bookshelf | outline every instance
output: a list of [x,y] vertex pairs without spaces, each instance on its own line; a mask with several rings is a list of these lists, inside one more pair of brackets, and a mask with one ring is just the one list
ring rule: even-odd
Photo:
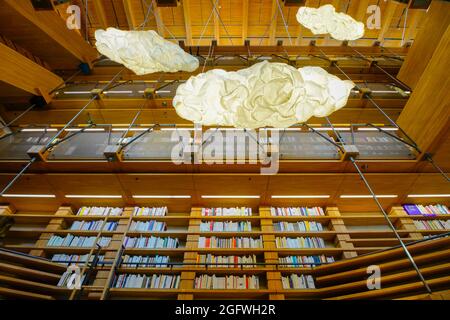
[[[176,299],[182,300],[226,298],[247,299],[304,299],[314,297],[322,284],[314,282],[321,265],[342,261],[368,253],[398,245],[392,231],[386,229],[385,219],[380,213],[372,212],[342,211],[337,207],[325,207],[319,215],[273,215],[272,207],[260,207],[252,210],[252,215],[202,215],[202,207],[192,207],[189,212],[167,212],[163,215],[136,215],[135,207],[124,207],[120,214],[108,215],[77,215],[78,210],[67,206],[58,208],[55,212],[16,212],[11,206],[1,206],[0,216],[13,217],[15,222],[5,240],[4,247],[57,261],[62,264],[77,263],[84,274],[89,270],[87,260],[99,255],[99,261],[82,290],[72,290],[71,297],[86,299]],[[443,214],[427,215],[409,215],[401,205],[390,208],[389,217],[405,242],[419,240],[431,235],[449,232],[448,215]],[[70,235],[76,237],[92,237],[88,245],[72,247],[59,245],[49,246],[49,240],[58,237],[64,238]],[[149,245],[124,246],[126,238],[134,238],[163,239],[178,239],[175,248],[166,248],[161,245],[150,244],[150,240],[140,240]],[[323,246],[279,246],[281,238],[298,239],[323,238]],[[229,244],[232,238],[248,238],[259,240],[259,246],[240,248]],[[199,245],[202,237],[228,239],[227,247],[210,246],[206,247]],[[242,290],[242,279],[250,279],[258,277],[258,285]],[[130,287],[116,285],[121,274],[136,282]],[[196,285],[201,277],[208,279],[215,278],[215,285]],[[104,247],[99,248],[93,244],[103,237],[109,238]],[[441,228],[423,227],[424,222],[440,224]],[[141,288],[146,280],[155,287]],[[162,285],[159,279],[175,279]],[[202,264],[208,261],[216,261],[210,265]],[[154,232],[149,226],[157,226]]]

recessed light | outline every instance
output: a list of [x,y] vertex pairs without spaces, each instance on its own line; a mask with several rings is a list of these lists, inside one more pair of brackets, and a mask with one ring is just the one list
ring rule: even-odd
[[330,198],[330,195],[272,195],[274,196],[270,196],[274,199],[306,199],[310,198],[311,199]]
[[407,196],[410,198],[435,198],[450,197],[450,194],[412,194]]
[[[373,196],[371,195],[341,195],[340,198],[373,198]],[[377,198],[396,198],[399,196],[395,195],[376,195]]]
[[140,199],[184,199],[191,198],[191,196],[189,195],[133,195],[133,198]]
[[5,197],[20,198],[54,198],[57,196],[50,194],[4,194],[1,196]]
[[122,198],[122,196],[120,195],[65,195],[66,198],[93,198],[91,199],[98,198],[112,199],[117,198]]
[[202,195],[201,197],[205,199],[259,199],[260,197],[261,196],[253,195]]

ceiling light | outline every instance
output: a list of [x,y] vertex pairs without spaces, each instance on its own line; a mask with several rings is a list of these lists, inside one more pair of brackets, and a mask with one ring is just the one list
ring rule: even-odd
[[91,198],[93,199],[98,198],[111,199],[122,198],[122,196],[120,195],[65,195],[66,198]]
[[[373,196],[371,195],[341,195],[340,198],[355,198],[355,199],[359,198],[363,199],[368,198],[373,198]],[[395,195],[376,195],[377,198],[396,198],[399,196]]]
[[270,196],[274,199],[313,199],[330,198],[330,195],[272,195],[274,196]]
[[191,196],[189,195],[133,195],[133,198],[138,199],[184,199],[191,198]]
[[46,128],[48,129],[42,128],[24,128],[26,129],[22,129],[21,132],[54,132],[59,131],[55,128]]
[[[368,127],[362,127],[357,129],[359,130],[357,131],[379,131],[379,129],[378,128]],[[383,131],[398,131],[398,128],[389,127],[387,128],[381,127],[379,128]]]
[[261,196],[253,195],[202,195],[201,197],[205,199],[259,199],[260,197]]
[[57,196],[50,194],[4,194],[1,196],[5,197],[18,198],[54,198]]
[[407,196],[410,198],[435,198],[450,197],[450,194],[412,194]]

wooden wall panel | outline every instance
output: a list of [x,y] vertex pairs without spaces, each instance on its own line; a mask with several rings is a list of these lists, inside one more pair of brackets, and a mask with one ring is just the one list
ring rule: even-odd
[[398,78],[413,89],[416,88],[420,78],[425,71],[447,29],[450,24],[450,3],[448,2],[438,0],[432,2],[430,7],[424,16],[424,20],[421,27],[418,32],[414,42],[406,58],[398,75]]

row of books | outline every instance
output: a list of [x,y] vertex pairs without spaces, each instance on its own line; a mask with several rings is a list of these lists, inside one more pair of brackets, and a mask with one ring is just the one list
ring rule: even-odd
[[195,278],[194,287],[196,289],[259,289],[259,277],[254,275],[249,276],[249,275],[238,276],[232,275],[227,276],[205,275],[201,275]]
[[240,222],[227,221],[223,222],[219,221],[211,221],[209,222],[201,222],[200,227],[200,231],[205,232],[214,231],[221,232],[225,231],[230,232],[241,232],[252,231],[251,221],[238,221]]
[[403,206],[404,210],[406,211],[408,215],[433,215],[446,214],[450,214],[450,212],[447,206],[439,204],[434,205],[422,206],[424,205],[406,204],[404,205]]
[[143,232],[154,231],[158,232],[167,230],[167,226],[166,222],[161,222],[153,220],[149,221],[132,221],[130,228],[131,231],[141,231]]
[[123,267],[142,268],[163,268],[168,267],[169,260],[169,256],[161,256],[159,255],[153,256],[123,255],[122,265]]
[[218,238],[213,236],[214,237],[199,237],[199,241],[198,244],[199,248],[263,248],[263,243],[261,237],[256,239],[247,237]]
[[81,207],[78,211],[76,215],[83,216],[121,216],[123,212],[123,208],[113,207]]
[[322,238],[316,237],[300,237],[294,238],[280,237],[276,237],[276,244],[277,248],[325,248],[325,242]]
[[[69,283],[69,281],[74,273],[70,271],[65,271],[67,272],[64,272],[59,281],[57,284],[58,287],[68,287]],[[86,277],[86,273],[85,275],[84,273],[80,280],[80,284],[83,284]],[[74,282],[69,284],[72,286],[70,287],[74,287],[77,284]],[[71,282],[74,281],[75,278],[73,278]]]
[[180,275],[152,274],[154,275],[136,274],[121,274],[117,276],[114,288],[139,288],[162,289],[178,289],[180,282]]
[[[53,235],[48,241],[47,246],[56,247],[92,247],[96,245],[96,241],[97,237],[93,236],[88,237],[86,236],[75,236],[71,234],[68,234],[64,237]],[[99,237],[97,244],[102,247],[108,247],[112,237]]]
[[[99,220],[93,220],[91,221],[74,221],[69,230],[96,231],[100,231],[101,228],[104,222],[105,221]],[[115,231],[118,225],[118,222],[113,221],[115,222],[106,222],[103,228],[103,231]]]
[[252,210],[251,208],[243,207],[234,207],[232,208],[202,208],[202,216],[252,216]]
[[280,257],[278,262],[286,267],[310,267],[320,265],[326,263],[330,263],[335,262],[335,261],[334,257],[330,257],[323,255],[318,255],[314,256],[292,256]]
[[322,208],[320,207],[314,207],[310,208],[306,207],[272,207],[271,210],[271,215],[274,216],[324,216],[325,214]]
[[417,229],[422,230],[443,230],[450,229],[450,220],[414,220],[414,223]]
[[217,256],[210,254],[205,255],[197,255],[197,263],[204,264],[208,264],[208,267],[213,268],[231,268],[240,267],[241,264],[243,268],[251,268],[256,267],[256,255],[242,256]]
[[[86,263],[89,255],[88,254],[80,255],[57,254],[56,254],[54,254],[51,259],[51,261],[59,263],[67,266],[73,264]],[[98,258],[99,258],[98,262],[101,263],[104,261],[104,255],[99,255]],[[90,262],[93,262],[95,257],[94,255],[91,255]]]
[[300,221],[292,223],[283,221],[281,222],[274,223],[274,230],[277,231],[281,231],[296,232],[294,231],[306,232],[323,231],[323,227],[321,223],[320,222],[310,221]]
[[133,216],[166,216],[168,213],[168,208],[166,207],[135,207],[133,212]]
[[125,248],[147,248],[145,249],[154,248],[177,248],[179,245],[179,241],[177,238],[165,237],[164,238],[151,236],[152,237],[125,237],[124,244]]
[[313,277],[310,275],[302,275],[292,274],[288,276],[282,276],[282,281],[283,289],[315,289],[315,285]]

